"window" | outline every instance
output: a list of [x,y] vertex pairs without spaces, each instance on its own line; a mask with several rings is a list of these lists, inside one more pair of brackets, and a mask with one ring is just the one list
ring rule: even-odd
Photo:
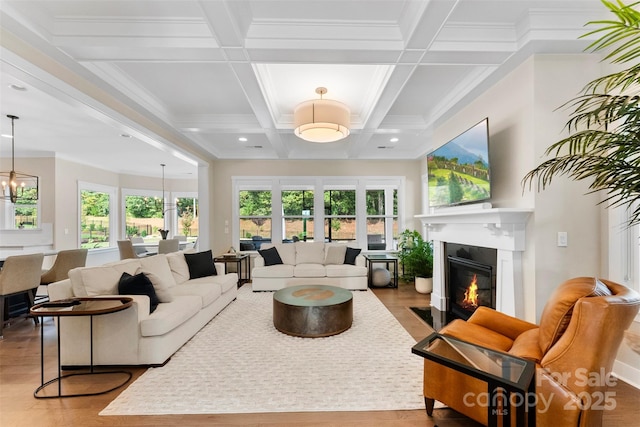
[[271,191],[253,190],[241,190],[238,195],[239,231],[240,250],[257,250],[263,241],[271,241],[272,227],[272,210]]
[[162,207],[162,198],[151,194],[143,195],[142,193],[135,195],[133,194],[124,196],[125,216],[125,234],[127,238],[134,236],[145,237],[153,235],[160,237],[158,230],[163,228]]
[[311,189],[303,189],[301,190],[284,190],[281,192],[282,200],[283,222],[284,229],[283,231],[284,241],[314,241],[314,191]]
[[39,228],[39,201],[29,197],[20,197],[23,195],[28,195],[36,192],[36,189],[27,187],[18,189],[18,197],[15,204],[8,201],[2,203],[3,207],[1,214],[3,219],[0,228],[13,229],[28,229]]
[[327,241],[351,241],[356,240],[356,190],[329,189],[324,191],[325,227],[325,237]]
[[195,197],[177,197],[176,201],[177,227],[175,235],[179,235],[187,237],[188,240],[194,240],[197,238],[199,229],[198,226],[198,199]]
[[[404,182],[404,177],[318,177],[291,176],[287,177],[232,177],[234,205],[239,207],[233,214],[234,246],[239,244],[240,250],[259,249],[260,241],[289,242],[300,240],[315,241],[347,241],[352,245],[368,250],[394,250],[402,219],[401,211]],[[376,234],[377,245],[364,244],[369,240],[367,234]],[[256,234],[260,236],[257,243],[252,240]]]
[[[385,188],[381,189],[366,189],[366,199],[367,217],[366,221],[367,237],[367,248],[370,250],[388,250],[396,248],[396,244],[398,232],[398,210],[397,189],[393,188]],[[392,248],[388,244],[389,240],[393,242]]]
[[115,208],[115,188],[88,184],[80,183],[80,210],[81,228],[80,233],[81,239],[80,246],[83,248],[96,248],[109,247],[114,243],[115,217],[114,212],[116,212]]

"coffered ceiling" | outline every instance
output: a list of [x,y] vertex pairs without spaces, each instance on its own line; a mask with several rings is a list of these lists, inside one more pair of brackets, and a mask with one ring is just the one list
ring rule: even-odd
[[[0,127],[3,134],[11,133],[7,113],[22,117],[16,123],[16,155],[55,155],[71,160],[124,173],[160,174],[159,163],[167,163],[167,176],[180,177],[194,172],[196,163],[211,159],[417,159],[432,148],[431,131],[533,53],[581,53],[588,43],[580,39],[586,22],[607,16],[600,0],[341,0],[147,0],[82,0],[62,1],[0,0],[1,49]],[[293,110],[298,103],[317,97],[315,89],[321,85],[329,89],[324,98],[341,101],[351,108],[352,133],[340,142],[314,145],[293,135]],[[3,157],[10,153],[10,140],[2,137],[0,151]]]

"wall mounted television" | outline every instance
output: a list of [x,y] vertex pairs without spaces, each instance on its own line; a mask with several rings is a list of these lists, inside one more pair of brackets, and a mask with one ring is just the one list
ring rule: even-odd
[[427,155],[428,165],[428,191],[430,207],[452,206],[480,202],[490,199],[491,193],[489,158],[489,125],[487,117],[475,125],[435,150]]

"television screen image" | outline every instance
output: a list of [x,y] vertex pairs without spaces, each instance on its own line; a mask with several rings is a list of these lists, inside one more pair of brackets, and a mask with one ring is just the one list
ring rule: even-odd
[[491,193],[489,159],[488,119],[486,118],[477,124],[427,155],[428,165],[428,185],[429,203],[430,207],[451,206],[489,200]]

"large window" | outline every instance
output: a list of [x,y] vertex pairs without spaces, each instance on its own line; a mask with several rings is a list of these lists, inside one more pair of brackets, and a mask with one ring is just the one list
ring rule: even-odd
[[177,229],[175,235],[185,236],[187,239],[196,238],[199,232],[199,216],[198,199],[195,197],[176,197],[176,205]]
[[[385,250],[398,249],[396,244],[398,233],[398,211],[397,188],[383,188],[381,189],[366,189],[366,196],[367,218],[366,220],[367,238],[367,248],[370,250]],[[390,241],[389,236],[394,236],[391,241],[392,245],[388,245]]]
[[314,241],[314,191],[311,189],[302,189],[300,190],[284,190],[281,192],[282,200],[283,224],[283,241]]
[[162,205],[162,198],[150,194],[146,195],[138,194],[140,195],[128,195],[124,196],[125,213],[125,234],[127,238],[135,236],[145,238],[149,236],[156,235],[160,238],[159,229],[163,228]]
[[[395,243],[402,217],[401,205],[405,177],[296,177],[232,177],[234,202],[238,208],[233,214],[234,245],[239,245],[240,250],[259,249],[260,244],[266,240],[275,242],[310,241],[345,241],[366,250],[396,250]],[[370,239],[377,242],[369,244]]]
[[269,190],[240,190],[238,196],[239,230],[239,236],[240,250],[250,250],[259,249],[260,245],[265,241],[271,241],[272,229],[272,203],[271,198],[272,192]]
[[325,189],[324,194],[325,224],[325,238],[329,241],[351,241],[356,240],[356,193],[355,189],[351,190],[331,189]]
[[114,239],[113,231],[116,220],[113,214],[115,211],[115,188],[80,183],[80,210],[81,228],[80,233],[81,239],[80,244],[82,248],[99,248],[111,246]]
[[39,227],[39,202],[30,197],[24,197],[36,192],[36,188],[20,188],[18,191],[18,197],[15,204],[8,201],[2,202],[2,211],[0,214],[2,221],[0,224],[0,228],[13,229],[30,229]]

